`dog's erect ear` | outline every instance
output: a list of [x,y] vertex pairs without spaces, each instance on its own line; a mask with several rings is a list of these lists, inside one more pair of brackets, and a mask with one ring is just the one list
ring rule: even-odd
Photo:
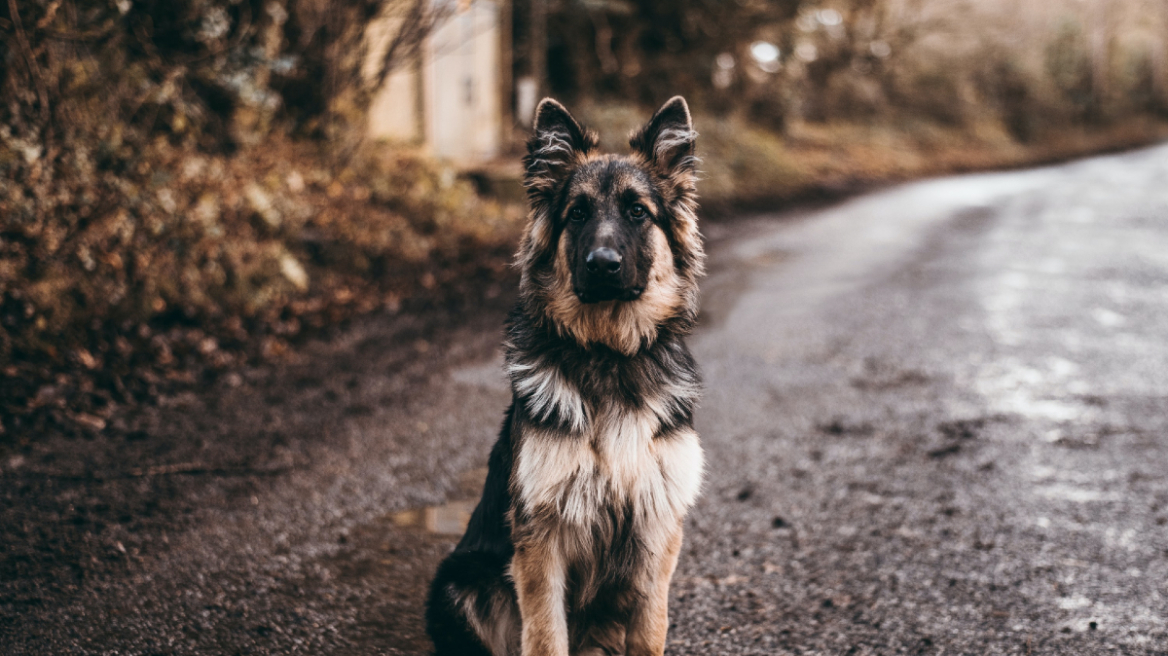
[[584,130],[563,105],[550,97],[542,100],[537,108],[535,121],[533,129],[536,136],[553,135],[564,140],[574,147],[583,148],[584,144]]
[[583,128],[559,102],[546,97],[537,108],[533,135],[527,144],[528,155],[525,159],[525,183],[532,195],[539,195],[553,191],[566,177],[571,168],[581,155],[586,154],[597,146],[597,136]]
[[686,102],[682,96],[675,96],[666,102],[642,128],[633,132],[630,138],[630,145],[639,152],[663,174],[672,175],[681,172],[693,171],[697,161],[694,155],[695,142],[697,135],[692,126],[691,116]]

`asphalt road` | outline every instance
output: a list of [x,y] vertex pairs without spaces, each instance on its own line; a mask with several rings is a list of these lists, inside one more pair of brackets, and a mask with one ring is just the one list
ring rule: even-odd
[[[1168,654],[1168,146],[1036,170],[947,178],[896,187],[819,209],[751,217],[707,226],[712,252],[702,328],[691,342],[709,387],[697,420],[710,465],[704,496],[692,513],[673,595],[668,654]],[[368,320],[300,352],[294,362],[232,376],[217,387],[128,414],[119,430],[87,441],[48,435],[0,458],[0,654],[418,654],[427,651],[420,618],[424,587],[469,506],[508,397],[497,348],[508,291],[499,288],[475,308]]]

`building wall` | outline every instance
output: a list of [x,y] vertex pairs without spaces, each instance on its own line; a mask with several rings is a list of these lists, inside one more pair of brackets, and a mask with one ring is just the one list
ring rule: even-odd
[[423,61],[426,139],[435,155],[466,163],[488,160],[498,154],[501,133],[500,98],[500,6],[489,0],[462,2],[459,10],[430,36]]
[[[451,7],[452,13],[430,36],[424,44],[420,64],[403,66],[389,75],[385,84],[375,94],[369,110],[368,132],[371,137],[407,142],[421,142],[431,154],[465,165],[473,165],[494,158],[500,151],[503,122],[503,76],[501,56],[505,0],[461,0]],[[366,71],[369,76],[376,71],[377,58],[383,55],[397,27],[397,20],[390,16],[375,20],[366,31],[369,48]]]
[[371,137],[402,142],[416,143],[422,140],[422,123],[420,113],[419,92],[419,76],[416,67],[408,67],[393,72],[388,76],[384,85],[374,96],[369,108],[368,119],[368,133]]
[[[419,69],[416,62],[404,62],[387,76],[385,83],[373,96],[367,115],[367,130],[370,137],[394,141],[416,143],[422,141],[423,133],[420,98]],[[380,62],[402,22],[399,16],[405,7],[404,3],[387,3],[383,15],[372,21],[366,28],[367,53],[362,73],[369,82],[377,75]]]

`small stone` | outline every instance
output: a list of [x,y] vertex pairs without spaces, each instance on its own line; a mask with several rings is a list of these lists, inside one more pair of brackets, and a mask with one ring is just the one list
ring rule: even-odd
[[402,304],[401,298],[398,294],[392,293],[388,293],[383,300],[383,305],[386,311],[392,314],[394,314],[400,311]]
[[307,274],[303,267],[296,258],[289,254],[283,254],[280,259],[280,268],[282,275],[294,285],[300,292],[307,291],[309,279]]
[[193,212],[194,216],[206,226],[211,226],[215,224],[220,214],[220,206],[218,198],[215,194],[209,193],[204,193],[199,198],[194,208]]
[[252,210],[270,227],[277,230],[282,224],[283,217],[273,204],[269,195],[258,185],[254,183],[249,183],[244,190],[244,194]]
[[88,350],[81,348],[76,351],[76,355],[79,362],[86,368],[92,370],[96,369],[99,365],[97,360]]
[[301,174],[297,171],[293,170],[287,177],[285,181],[290,191],[297,193],[304,191],[305,187],[305,183]]
[[106,421],[100,417],[90,414],[81,412],[77,414],[73,417],[74,421],[83,427],[95,431],[102,431],[106,426]]

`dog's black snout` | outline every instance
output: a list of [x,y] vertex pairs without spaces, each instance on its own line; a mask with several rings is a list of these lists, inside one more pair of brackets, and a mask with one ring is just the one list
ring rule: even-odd
[[586,259],[586,265],[590,273],[613,275],[620,271],[621,263],[621,256],[611,248],[601,247],[590,252]]

